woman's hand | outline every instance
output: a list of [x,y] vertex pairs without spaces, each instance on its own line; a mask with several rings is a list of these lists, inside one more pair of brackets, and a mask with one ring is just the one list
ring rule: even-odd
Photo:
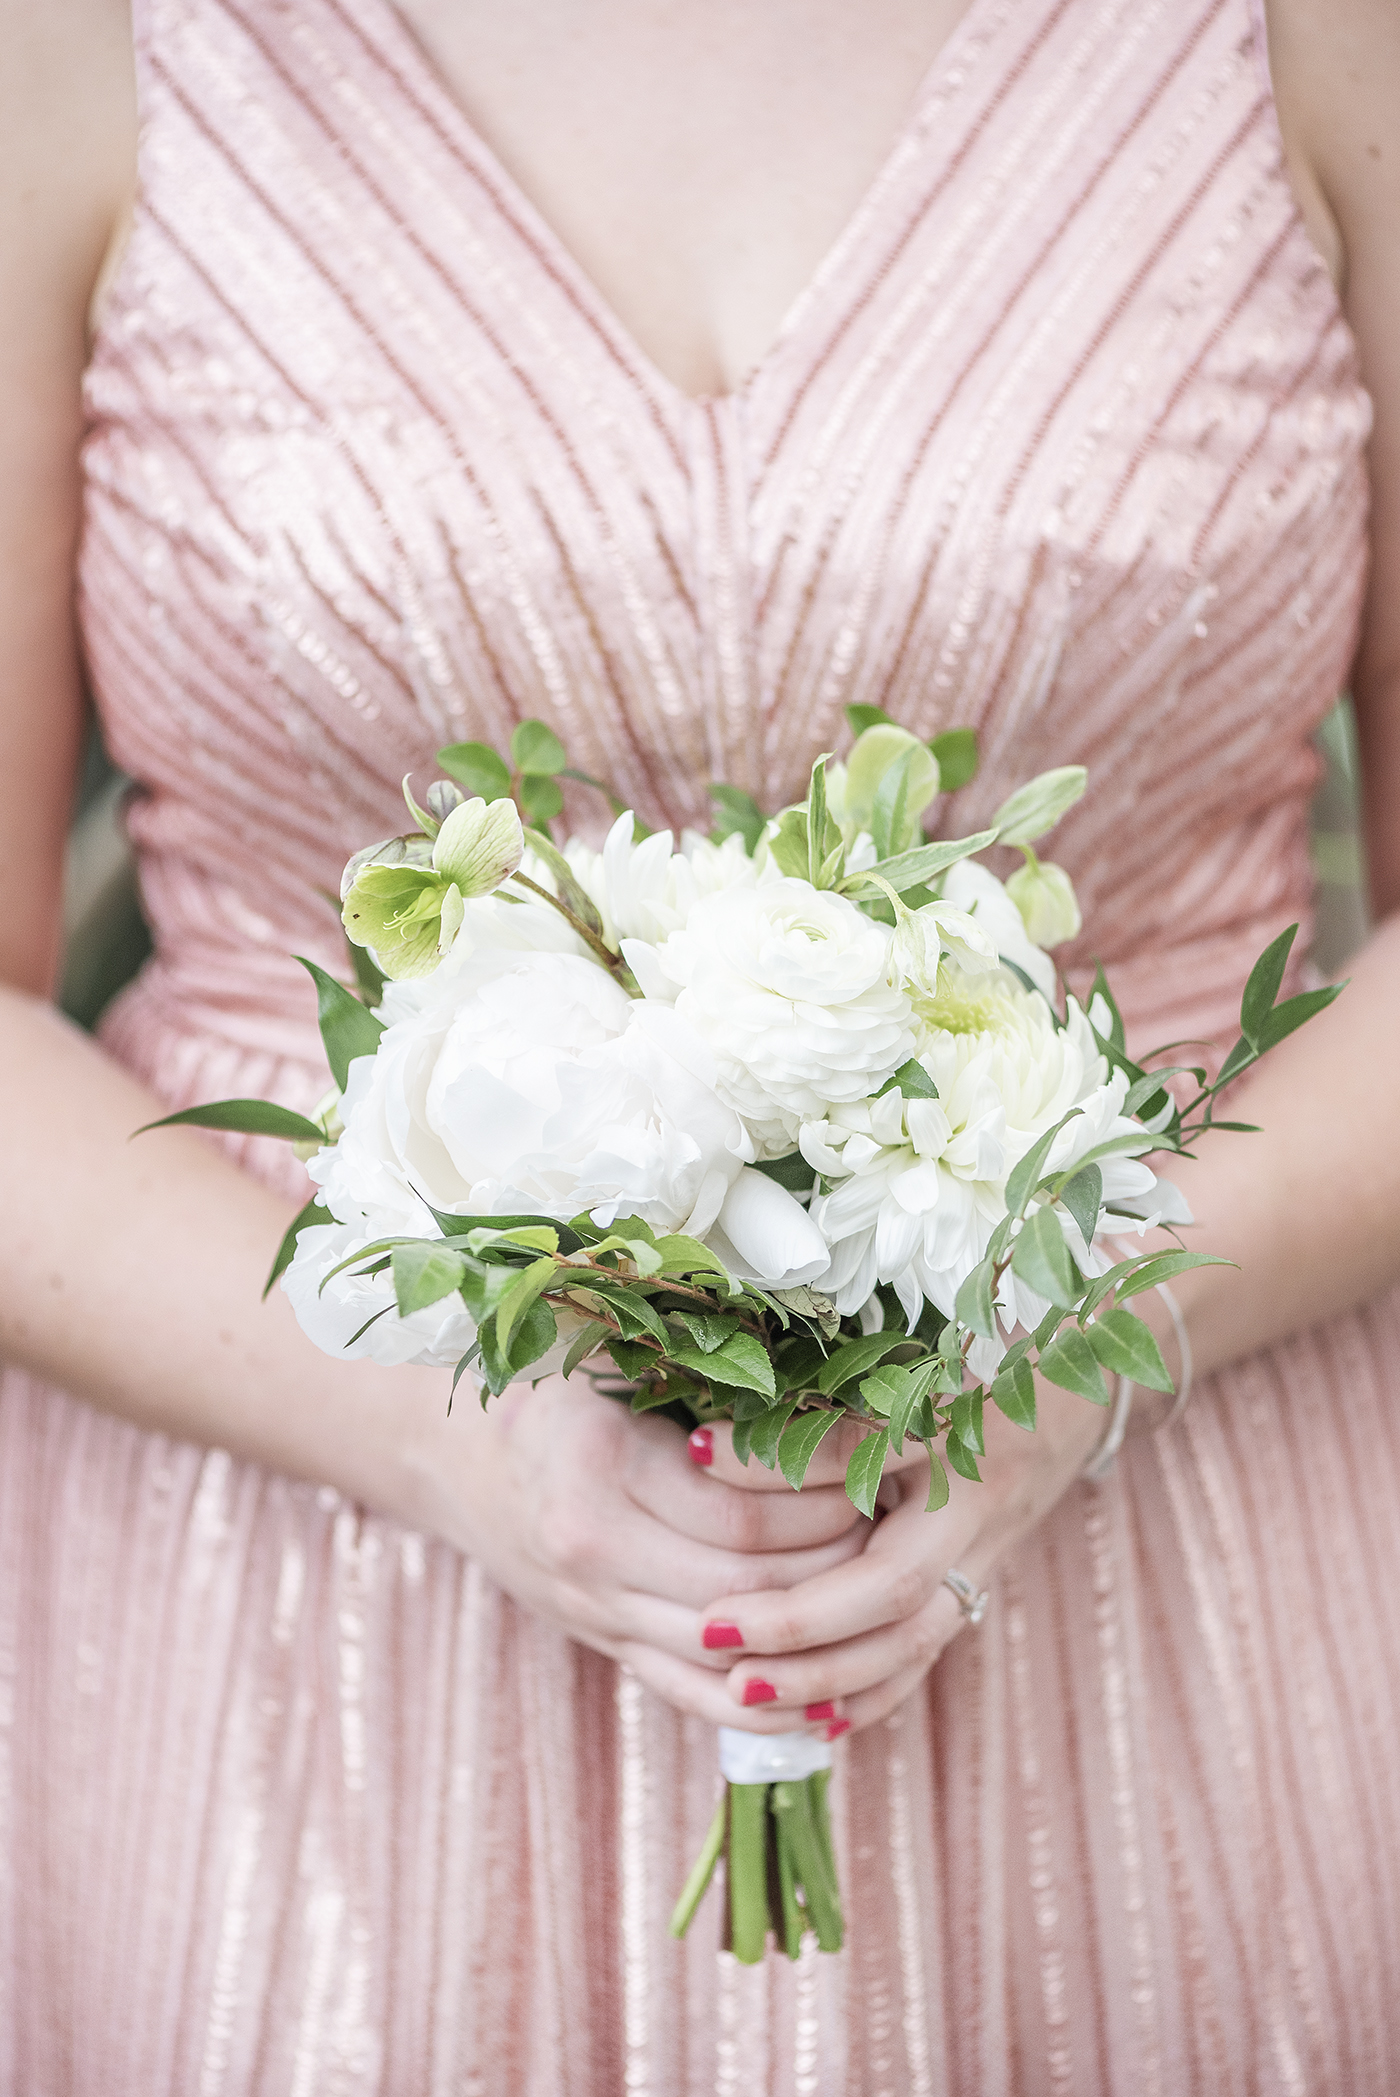
[[[417,1439],[413,1460],[421,1505],[403,1511],[473,1556],[514,1599],[588,1645],[629,1666],[650,1688],[685,1711],[716,1707],[722,1719],[734,1716],[723,1695],[723,1675],[734,1653],[703,1645],[703,1613],[716,1597],[772,1593],[825,1578],[862,1552],[869,1526],[846,1499],[839,1482],[794,1492],[755,1494],[743,1484],[716,1483],[689,1458],[684,1430],[664,1418],[634,1415],[579,1376],[514,1387],[483,1410],[469,1399]],[[741,1722],[771,1733],[791,1728],[791,1715],[746,1713]]]
[[[1107,1429],[1106,1415],[1079,1397],[1039,1381],[1037,1430],[1028,1433],[986,1406],[981,1484],[951,1474],[949,1503],[935,1514],[926,1511],[930,1467],[923,1448],[910,1444],[885,1473],[874,1523],[860,1522],[868,1540],[859,1555],[772,1593],[738,1589],[703,1612],[707,1626],[733,1626],[732,1669],[724,1678],[701,1676],[700,1712],[722,1724],[748,1726],[776,1716],[791,1727],[825,1722],[831,1731],[870,1725],[907,1698],[950,1641],[965,1627],[957,1598],[941,1581],[953,1565],[980,1589],[996,1562],[1029,1533],[1072,1484]],[[759,1503],[791,1493],[785,1482],[754,1463],[738,1465],[726,1431],[717,1430],[706,1485],[748,1490]],[[850,1453],[866,1430],[852,1423],[829,1434],[807,1476],[825,1493],[840,1485]]]

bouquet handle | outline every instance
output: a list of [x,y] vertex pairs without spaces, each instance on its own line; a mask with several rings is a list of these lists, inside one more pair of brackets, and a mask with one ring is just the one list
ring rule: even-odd
[[719,1733],[719,1760],[725,1787],[703,1845],[670,1921],[671,1935],[684,1937],[722,1855],[726,1861],[727,1945],[742,1963],[759,1963],[764,1956],[770,1929],[791,1960],[799,1956],[804,1932],[812,1929],[823,1952],[841,1950],[843,1923],[827,1797],[832,1759],[830,1746],[801,1731],[769,1737],[723,1727]]

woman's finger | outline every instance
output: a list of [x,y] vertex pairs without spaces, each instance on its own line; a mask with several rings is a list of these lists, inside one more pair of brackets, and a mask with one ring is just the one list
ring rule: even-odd
[[723,1689],[731,1704],[743,1709],[762,1707],[803,1715],[810,1706],[847,1699],[874,1688],[900,1674],[929,1667],[957,1631],[961,1621],[958,1603],[949,1591],[940,1587],[920,1609],[875,1631],[821,1649],[804,1651],[785,1658],[740,1660],[724,1679]]
[[713,1430],[700,1429],[688,1445],[680,1430],[668,1421],[637,1423],[662,1432],[640,1434],[630,1446],[622,1484],[636,1503],[684,1535],[737,1552],[771,1552],[815,1547],[837,1540],[862,1523],[862,1518],[839,1487],[793,1493],[785,1484],[781,1494],[736,1489],[731,1483],[716,1485],[706,1440]]
[[971,1548],[983,1525],[984,1506],[971,1495],[955,1495],[939,1514],[926,1513],[921,1491],[912,1491],[900,1507],[880,1520],[863,1552],[782,1592],[736,1593],[716,1600],[705,1610],[702,1637],[712,1644],[724,1629],[738,1654],[776,1655],[829,1647],[915,1615],[933,1599],[949,1566],[971,1564]]
[[714,1725],[771,1735],[805,1729],[820,1738],[827,1730],[828,1720],[809,1722],[787,1710],[779,1712],[759,1706],[749,1709],[738,1708],[724,1692],[725,1678],[648,1643],[620,1642],[609,1649],[612,1656],[630,1668],[646,1686],[672,1705]]

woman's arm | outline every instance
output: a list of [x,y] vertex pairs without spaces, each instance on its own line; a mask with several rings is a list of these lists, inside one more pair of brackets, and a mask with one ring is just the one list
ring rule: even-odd
[[260,1305],[261,1280],[290,1215],[288,1205],[232,1166],[215,1145],[183,1129],[128,1140],[164,1106],[44,1002],[58,966],[62,853],[83,714],[71,595],[79,506],[80,384],[91,290],[132,186],[134,139],[129,28],[116,0],[4,0],[0,8],[0,629],[0,1075],[0,1357],[155,1432],[224,1448],[295,1476],[326,1483],[469,1550],[507,1590],[581,1639],[653,1673],[664,1658],[699,1650],[698,1611],[717,1592],[805,1577],[859,1547],[850,1507],[836,1491],[761,1507],[735,1489],[716,1496],[686,1461],[681,1431],[559,1382],[483,1412],[468,1399],[447,1419],[448,1377],[332,1362],[302,1336],[280,1291]]
[[[1381,925],[1352,967],[1350,987],[1331,1009],[1286,1042],[1231,1095],[1231,1116],[1260,1124],[1261,1135],[1216,1137],[1175,1173],[1200,1223],[1191,1241],[1238,1261],[1237,1269],[1193,1271],[1177,1283],[1200,1376],[1354,1305],[1400,1281],[1400,139],[1400,11],[1391,0],[1270,0],[1272,62],[1293,177],[1310,231],[1337,274],[1374,402],[1372,588],[1354,688],[1361,722],[1372,890]],[[1066,1393],[1041,1385],[1039,1430],[1029,1437],[988,1407],[982,1485],[955,1478],[945,1512],[924,1514],[922,1457],[886,1482],[892,1504],[859,1560],[782,1593],[717,1600],[706,1617],[734,1624],[743,1640],[738,1664],[724,1681],[688,1676],[695,1709],[721,1720],[763,1683],[763,1709],[796,1714],[815,1700],[838,1701],[843,1723],[871,1724],[898,1705],[963,1625],[957,1602],[939,1582],[951,1563],[977,1582],[1034,1527],[1075,1478],[1104,1427],[1102,1416]],[[761,1490],[773,1487],[768,1473],[740,1469],[718,1435],[709,1476]],[[1134,1303],[1160,1329],[1169,1362],[1173,1357],[1169,1321],[1151,1297]],[[845,1448],[819,1453],[809,1477],[838,1476]]]

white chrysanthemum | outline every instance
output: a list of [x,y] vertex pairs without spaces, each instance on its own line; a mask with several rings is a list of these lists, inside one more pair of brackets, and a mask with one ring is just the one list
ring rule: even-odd
[[[792,1149],[802,1120],[821,1113],[826,1103],[859,1100],[878,1087],[913,1051],[915,1038],[910,1000],[891,980],[891,933],[845,898],[784,876],[754,887],[723,890],[696,903],[682,928],[654,952],[653,979],[642,983],[649,996],[671,992],[682,1020],[704,1039],[715,1059],[717,1092],[742,1116],[761,1157],[779,1157]],[[633,944],[623,943],[628,960],[637,968]]]
[[603,1225],[632,1214],[661,1230],[720,1231],[747,1276],[779,1283],[810,1279],[825,1263],[825,1245],[798,1203],[774,1186],[757,1230],[752,1190],[739,1185],[752,1152],[739,1117],[716,1095],[712,1055],[672,1007],[631,1000],[597,963],[566,954],[482,950],[450,962],[395,1001],[376,1054],[353,1062],[341,1111],[345,1133],[309,1166],[332,1215],[373,1235],[432,1232],[429,1206],[447,1214],[532,1212],[564,1220],[586,1209]]
[[[898,1091],[837,1107],[801,1130],[802,1154],[833,1186],[811,1209],[832,1248],[832,1264],[821,1286],[844,1314],[857,1313],[879,1281],[895,1287],[912,1325],[926,1297],[951,1316],[958,1287],[985,1255],[992,1233],[1005,1214],[1005,1178],[1042,1134],[1078,1106],[1050,1149],[1045,1171],[1064,1170],[1109,1137],[1137,1133],[1146,1152],[1153,1138],[1120,1112],[1127,1082],[1121,1072],[1110,1072],[1079,1007],[1070,1001],[1067,1026],[1057,1031],[1046,1002],[1001,974],[971,978],[947,967],[938,997],[919,1013],[929,1028],[919,1059],[937,1089],[937,1099],[905,1099]],[[1105,1210],[1169,1220],[1190,1220],[1177,1192],[1135,1157],[1121,1154],[1101,1160]],[[1007,1271],[999,1301],[1005,1325],[1037,1323],[1047,1306]],[[1086,1272],[1102,1272],[1105,1263],[1066,1213],[1059,1212],[1070,1248]],[[997,1343],[980,1343],[974,1371],[984,1374],[1002,1351]]]
[[655,946],[681,927],[700,898],[731,888],[754,887],[760,875],[737,834],[717,844],[693,831],[683,832],[679,851],[668,829],[634,842],[634,817],[629,810],[616,819],[600,852],[571,839],[563,853],[603,920],[605,936],[614,947],[624,938]]

